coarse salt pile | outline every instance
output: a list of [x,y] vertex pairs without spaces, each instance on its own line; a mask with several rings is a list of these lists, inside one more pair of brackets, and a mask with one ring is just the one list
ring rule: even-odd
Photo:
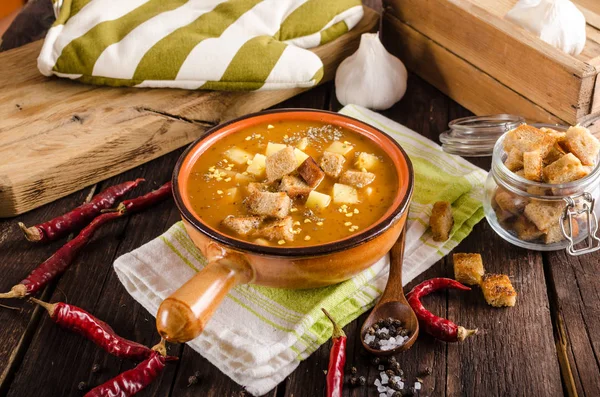
[[384,351],[392,350],[400,346],[404,345],[409,338],[408,331],[402,327],[402,322],[395,319],[390,318],[379,321],[368,329],[364,337],[364,342],[372,348]]

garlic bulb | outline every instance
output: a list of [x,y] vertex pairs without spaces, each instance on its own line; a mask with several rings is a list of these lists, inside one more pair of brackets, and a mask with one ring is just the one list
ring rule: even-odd
[[380,40],[377,33],[366,33],[361,36],[360,44],[357,51],[342,62],[338,67],[335,78],[336,94],[338,100],[342,105],[353,104],[376,110],[383,110],[389,108],[403,97],[406,91],[407,83],[407,71],[403,63],[386,50]]
[[586,22],[583,13],[569,0],[521,0],[506,14],[506,18],[538,36],[544,41],[572,55],[577,55],[581,53],[586,43]]

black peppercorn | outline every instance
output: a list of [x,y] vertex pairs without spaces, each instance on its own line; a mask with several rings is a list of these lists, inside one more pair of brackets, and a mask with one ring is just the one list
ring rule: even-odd
[[350,385],[352,386],[356,386],[358,383],[358,379],[355,377],[351,377],[349,381]]
[[395,372],[393,370],[389,369],[385,371],[385,374],[390,378],[394,377],[395,376],[396,376]]
[[375,333],[375,329],[372,327],[370,327],[367,331],[368,334],[370,335],[374,335]]
[[427,376],[431,375],[432,371],[433,370],[429,367],[425,367],[420,373],[421,376]]
[[352,375],[356,375],[357,371],[357,368],[353,366],[352,368],[351,366],[351,373]]
[[359,380],[359,384],[362,386],[366,385],[366,378],[363,376],[361,376],[357,379]]
[[402,393],[399,391],[397,391],[393,393],[392,396],[393,397],[402,397]]
[[380,363],[380,359],[378,357],[374,357],[372,360],[372,364],[375,365],[379,365]]
[[99,364],[94,364],[91,369],[92,374],[93,373],[96,373],[100,371],[101,368]]
[[86,382],[82,381],[80,382],[79,383],[77,387],[79,391],[83,391],[87,389],[88,388],[88,384]]

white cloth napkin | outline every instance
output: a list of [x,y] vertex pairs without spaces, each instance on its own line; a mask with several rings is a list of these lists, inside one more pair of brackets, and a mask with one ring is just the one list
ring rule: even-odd
[[[326,307],[343,326],[371,308],[387,282],[389,259],[387,255],[370,268],[352,279],[334,286],[307,290],[284,290],[251,285],[239,286],[230,293],[218,309],[202,334],[188,344],[254,396],[265,394],[283,380],[306,358],[331,337],[331,325],[319,309]],[[483,216],[481,205],[485,172],[460,158],[444,153],[438,145],[401,125],[366,109],[356,106],[347,106],[340,112],[364,121],[386,132],[399,141],[412,159],[415,170],[415,193],[409,216],[403,278],[405,284],[427,269],[457,245]],[[177,223],[161,236],[136,250],[117,259],[114,265],[117,275],[129,293],[152,314],[156,315],[160,303],[207,263],[187,235],[182,223]],[[442,199],[452,202],[455,223],[450,240],[443,243],[434,243],[427,228],[432,203]]]

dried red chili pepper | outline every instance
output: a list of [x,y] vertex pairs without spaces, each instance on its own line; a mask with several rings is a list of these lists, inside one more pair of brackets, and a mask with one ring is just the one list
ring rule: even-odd
[[333,331],[332,338],[333,344],[330,353],[329,363],[327,375],[327,397],[341,397],[342,395],[344,376],[344,367],[346,359],[346,346],[347,338],[344,332],[326,310],[323,307],[322,310],[332,323],[333,325]]
[[447,278],[434,278],[425,281],[414,287],[407,296],[408,302],[414,311],[419,321],[422,328],[429,334],[438,339],[448,342],[454,342],[461,341],[477,332],[477,329],[471,330],[465,328],[457,325],[449,320],[437,316],[426,309],[421,303],[420,298],[438,290],[447,288],[463,290],[470,290],[470,288],[454,280]]
[[166,366],[166,362],[176,359],[175,357],[167,357],[163,339],[161,342],[152,348],[151,356],[139,364],[133,369],[126,371],[89,391],[84,397],[98,397],[117,396],[124,397],[133,395],[145,388],[155,379],[160,375]]
[[58,275],[64,272],[79,252],[90,240],[95,232],[100,226],[109,221],[127,214],[145,209],[170,196],[171,192],[171,182],[169,182],[158,189],[147,194],[127,201],[127,206],[122,210],[117,210],[113,212],[104,213],[98,216],[73,239],[65,244],[54,254],[35,269],[23,280],[18,284],[12,287],[11,291],[7,293],[0,293],[0,298],[21,298],[34,293],[38,291]]
[[139,178],[134,181],[125,182],[108,188],[96,195],[88,202],[62,215],[41,224],[29,227],[20,222],[19,225],[28,240],[32,242],[46,242],[53,241],[67,235],[71,232],[81,229],[93,219],[100,214],[102,210],[113,206],[117,200],[144,181],[144,178]]
[[148,358],[152,355],[153,350],[139,343],[123,338],[116,334],[110,326],[81,308],[63,302],[49,303],[32,298],[29,299],[46,309],[49,314],[52,321],[64,328],[77,333],[83,336],[97,345],[109,353],[117,357],[139,361]]

